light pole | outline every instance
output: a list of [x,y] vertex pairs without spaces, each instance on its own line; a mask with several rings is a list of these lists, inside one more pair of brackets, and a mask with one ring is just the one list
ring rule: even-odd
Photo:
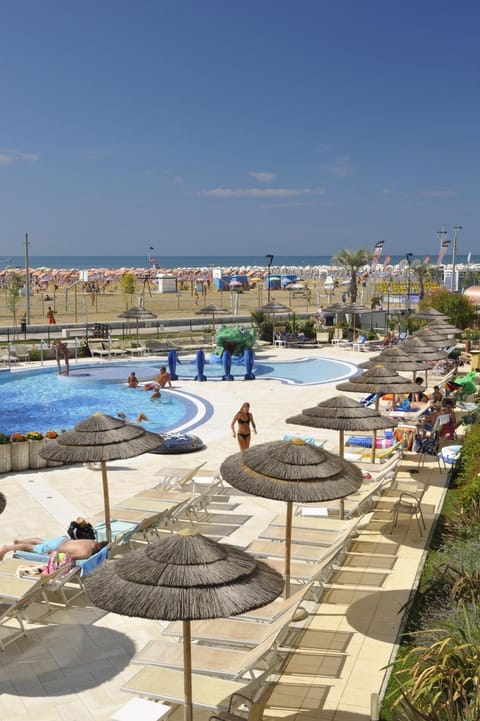
[[409,252],[411,253],[406,253],[406,258],[408,265],[407,289],[407,309],[408,315],[410,312],[410,303],[411,281],[411,264],[413,256],[413,253]]
[[268,269],[267,274],[267,303],[270,303],[270,271],[271,267],[274,257],[272,254],[266,254],[265,256],[267,260],[268,265],[267,266]]
[[462,226],[457,225],[453,227],[454,233],[452,244],[452,270],[451,289],[452,293],[457,290],[455,282],[456,257],[457,239],[457,235],[460,230],[462,230]]

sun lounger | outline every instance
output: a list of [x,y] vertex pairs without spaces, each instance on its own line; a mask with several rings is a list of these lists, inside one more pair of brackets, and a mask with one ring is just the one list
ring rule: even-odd
[[[122,686],[122,690],[144,697],[162,700],[182,705],[184,701],[184,675],[183,670],[147,666],[137,673]],[[236,692],[244,692],[246,687],[245,683],[194,673],[192,677],[192,702],[194,707],[208,709],[215,709],[226,707],[232,694]]]
[[154,473],[155,478],[161,477],[161,479],[154,488],[169,488],[173,486],[181,489],[185,485],[192,481],[192,480],[199,470],[205,465],[206,461],[205,461],[193,468],[164,468]]
[[[191,632],[192,638],[198,641],[221,645],[228,645],[253,647],[274,635],[279,643],[281,635],[283,644],[290,633],[294,633],[299,629],[290,629],[289,625],[298,606],[305,596],[309,589],[311,584],[307,584],[294,594],[284,601],[283,611],[272,623],[255,623],[241,616],[224,619],[219,623],[217,619],[191,622]],[[163,635],[181,638],[183,634],[183,622],[174,622],[168,626]],[[278,634],[283,629],[284,633]]]
[[128,354],[135,356],[145,355],[147,351],[147,347],[146,346],[136,342],[132,342],[128,345],[121,345],[122,349]]
[[[199,673],[238,680],[256,678],[258,672],[271,673],[280,655],[275,645],[276,635],[269,635],[266,640],[251,649],[230,648],[212,645],[191,644],[192,670]],[[134,656],[133,663],[179,669],[183,669],[183,644],[165,638],[148,642],[144,648]],[[224,619],[218,619],[219,627],[224,623]]]
[[[285,554],[285,546],[284,542],[256,540],[253,540],[245,549],[246,552],[250,553],[256,557],[284,558]],[[300,543],[291,543],[291,559],[313,562],[317,561],[321,555],[321,547],[325,548],[329,546],[328,541],[314,546]]]

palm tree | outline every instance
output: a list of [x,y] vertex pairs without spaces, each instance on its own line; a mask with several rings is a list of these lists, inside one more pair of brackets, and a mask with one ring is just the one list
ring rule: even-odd
[[352,303],[355,303],[357,299],[357,273],[360,268],[368,263],[371,258],[371,253],[365,249],[360,249],[353,251],[343,249],[332,258],[332,262],[345,268],[350,272],[350,299]]
[[425,281],[431,279],[430,265],[420,263],[418,264],[412,263],[411,269],[417,277],[419,285],[419,295],[420,299],[423,299],[425,295]]

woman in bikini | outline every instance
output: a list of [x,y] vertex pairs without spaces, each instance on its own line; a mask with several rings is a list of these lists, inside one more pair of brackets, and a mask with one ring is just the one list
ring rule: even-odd
[[[234,438],[236,437],[241,451],[248,449],[250,445],[250,440],[251,434],[250,427],[252,427],[256,435],[257,433],[256,426],[251,412],[250,411],[250,404],[246,402],[241,407],[240,411],[237,412],[233,418],[231,425],[232,433]],[[235,429],[235,422],[238,426],[237,432]]]

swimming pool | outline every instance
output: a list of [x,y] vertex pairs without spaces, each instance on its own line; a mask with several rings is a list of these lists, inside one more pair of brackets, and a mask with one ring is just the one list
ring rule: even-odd
[[[135,359],[129,362],[72,364],[69,376],[58,375],[54,367],[0,373],[0,406],[4,411],[0,419],[0,431],[7,434],[31,431],[45,432],[50,429],[58,431],[69,428],[99,410],[114,416],[120,411],[133,421],[141,411],[151,420],[145,427],[155,432],[189,432],[206,421],[214,412],[210,403],[196,394],[201,391],[203,384],[193,381],[197,371],[196,362],[182,359],[175,368],[180,380],[192,380],[192,390],[167,389],[158,401],[150,401],[150,392],[126,387],[126,379],[131,370],[135,370],[140,383],[150,380],[158,374],[159,362]],[[352,375],[356,370],[355,366],[347,362],[318,358],[309,358],[295,361],[254,363],[254,373],[257,378],[274,379],[283,383],[308,385],[339,381]],[[220,382],[224,371],[222,363],[206,363],[204,371],[208,381]],[[236,381],[244,382],[245,366],[233,363],[231,371]]]

